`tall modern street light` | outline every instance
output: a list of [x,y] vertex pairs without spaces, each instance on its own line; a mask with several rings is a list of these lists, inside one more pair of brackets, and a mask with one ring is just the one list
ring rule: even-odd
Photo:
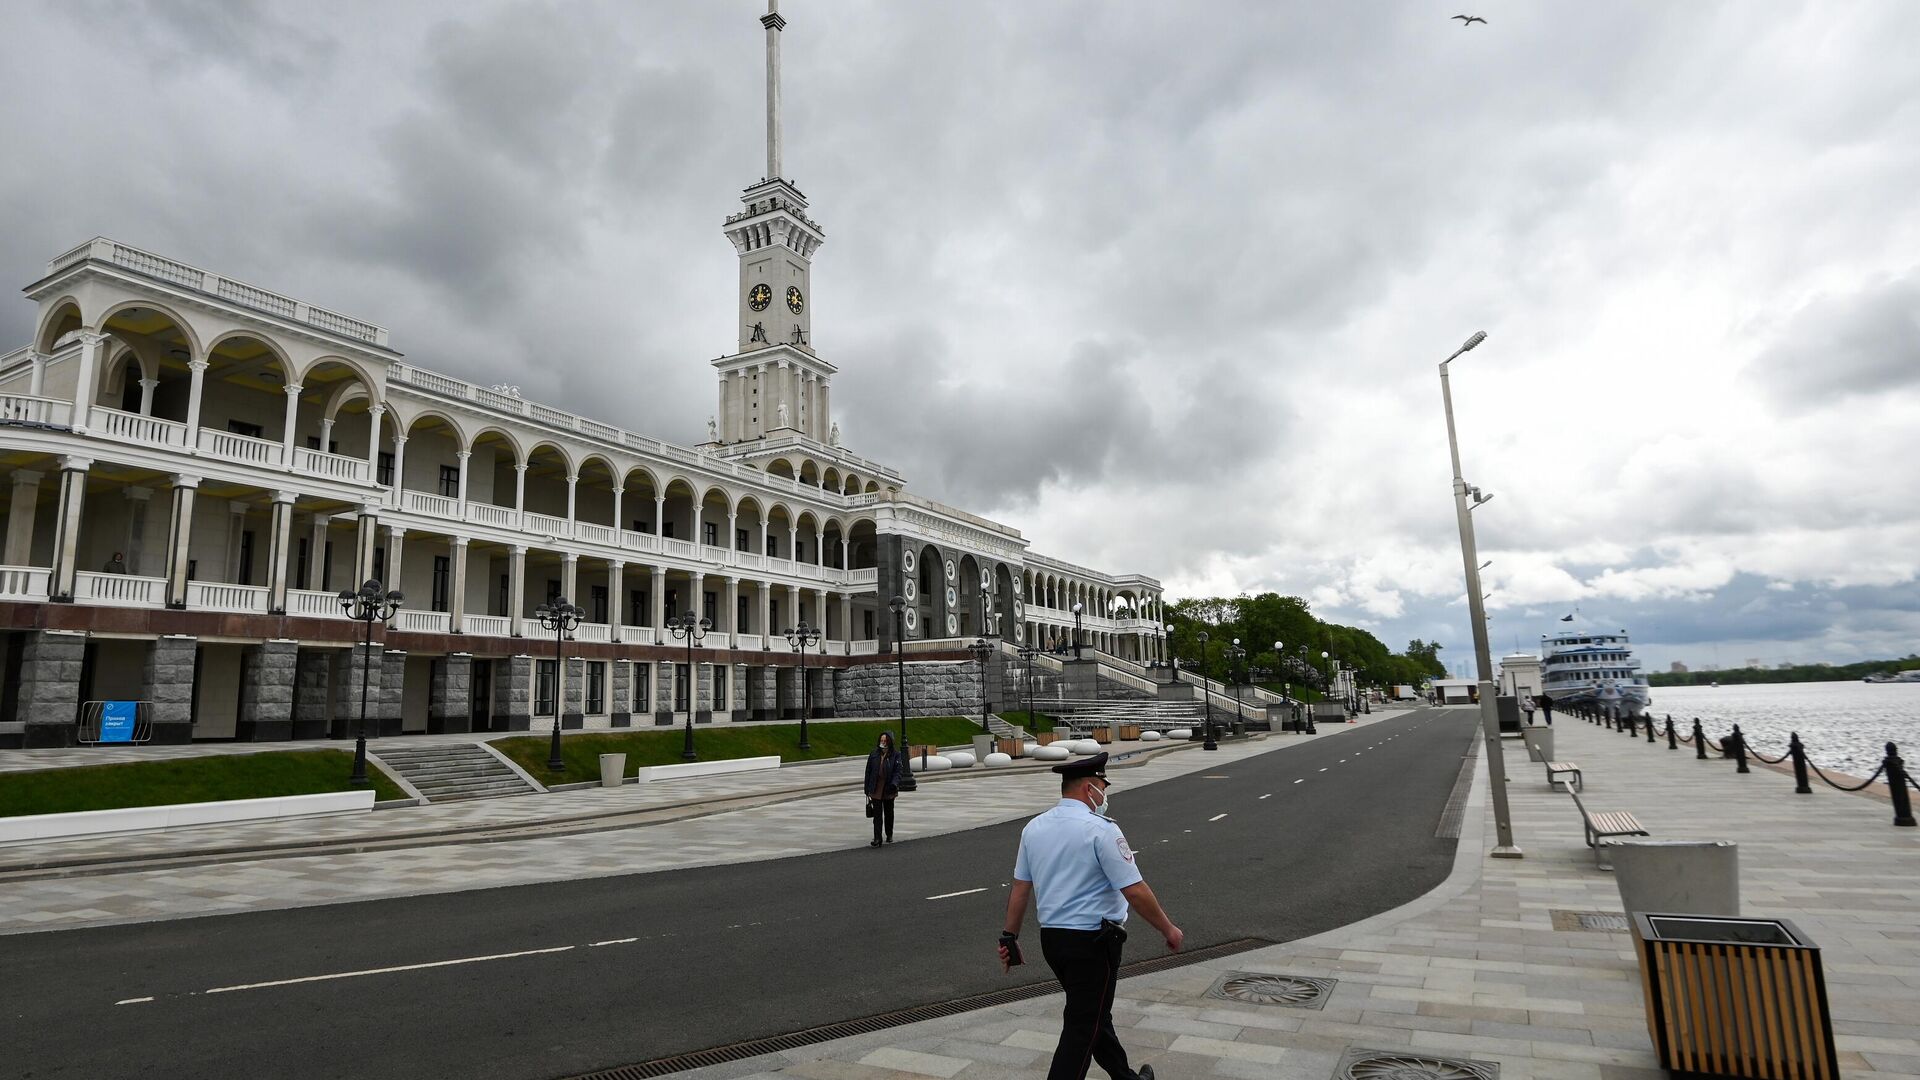
[[[1233,687],[1233,698],[1235,706],[1234,721],[1241,721],[1240,699],[1239,695],[1240,683],[1234,679],[1236,665],[1242,663],[1246,656],[1246,650],[1240,646],[1240,639],[1234,638],[1231,645],[1223,652],[1227,663],[1227,676]],[[1218,749],[1210,725],[1207,742],[1202,749]]]
[[906,609],[906,600],[897,594],[889,602],[889,607],[894,616],[894,644],[896,655],[898,679],[899,719],[899,749],[904,754],[907,749],[907,713],[904,670],[904,616]]
[[1453,488],[1471,625],[1474,641],[1480,711],[1488,761],[1488,780],[1491,787],[1496,820],[1497,845],[1490,854],[1497,858],[1521,858],[1524,854],[1514,842],[1506,788],[1504,755],[1499,732],[1497,706],[1473,525],[1470,516],[1469,493],[1475,506],[1491,498],[1464,482],[1450,394],[1449,363],[1485,340],[1485,331],[1476,331],[1456,352],[1438,365],[1451,459]]
[[350,785],[362,788],[370,783],[366,769],[366,735],[365,731],[371,663],[372,632],[374,622],[389,622],[403,602],[403,596],[398,590],[383,593],[379,580],[368,579],[359,591],[343,590],[337,595],[346,617],[364,623],[365,633],[362,660],[362,689],[359,713],[356,725],[356,743]]
[[822,629],[811,627],[803,619],[797,626],[784,631],[784,635],[791,649],[797,653],[799,658],[800,706],[800,735],[797,749],[810,750],[807,721],[811,708],[811,700],[808,691],[805,660],[807,650],[818,643],[822,635]]
[[1027,727],[1031,730],[1035,727],[1036,721],[1034,713],[1034,686],[1035,682],[1034,669],[1035,658],[1042,652],[1037,643],[1033,642],[1019,647],[1018,654],[1023,661],[1027,694]]
[[687,688],[685,736],[681,758],[685,761],[698,760],[694,746],[693,727],[698,695],[697,669],[694,664],[693,651],[696,645],[704,639],[711,627],[710,620],[697,616],[691,609],[679,617],[668,620],[668,628],[676,639],[684,639],[687,644]]
[[1170,667],[1169,682],[1175,684],[1179,683],[1179,662],[1172,649],[1170,635],[1170,618],[1163,614],[1161,622],[1162,654]]
[[1082,658],[1081,649],[1083,604],[1076,601],[1072,606],[1071,610],[1075,618],[1075,623],[1073,639],[1073,649],[1074,657],[1077,661]]
[[570,602],[562,595],[535,608],[535,615],[543,629],[556,635],[554,698],[554,719],[550,744],[549,771],[564,772],[565,766],[561,753],[561,729],[564,710],[564,669],[563,644],[566,634],[576,628],[582,620],[583,610]]
[[1217,749],[1213,733],[1213,723],[1211,705],[1211,694],[1206,669],[1209,634],[1205,631],[1200,631],[1195,637],[1200,650],[1200,682],[1205,709],[1204,742],[1203,749],[1210,747]]
[[975,659],[979,666],[980,683],[981,687],[982,727],[982,734],[991,734],[987,689],[987,662],[994,650],[994,645],[982,638],[967,646],[967,650]]

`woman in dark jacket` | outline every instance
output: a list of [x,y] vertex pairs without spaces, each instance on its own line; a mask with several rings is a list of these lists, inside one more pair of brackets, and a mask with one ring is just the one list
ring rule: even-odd
[[894,827],[894,805],[907,764],[904,756],[895,749],[892,734],[884,731],[879,735],[878,745],[870,753],[866,766],[864,787],[866,795],[872,806],[873,838],[869,846],[879,848],[883,841],[892,843]]

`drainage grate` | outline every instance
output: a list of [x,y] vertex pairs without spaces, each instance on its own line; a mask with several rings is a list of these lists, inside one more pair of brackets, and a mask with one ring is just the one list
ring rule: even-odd
[[1413,1054],[1393,1051],[1350,1048],[1343,1055],[1331,1080],[1498,1080],[1499,1064],[1465,1059]]
[[1228,1000],[1255,1004],[1314,1009],[1323,1009],[1337,983],[1336,979],[1241,972],[1228,972],[1208,990],[1208,996]]
[[1553,928],[1557,931],[1579,931],[1630,932],[1631,928],[1627,915],[1619,912],[1590,912],[1550,909]]
[[1470,795],[1479,754],[1480,741],[1477,735],[1472,741],[1463,762],[1436,829],[1435,838],[1460,838],[1466,804]]
[[[677,1072],[746,1059],[966,1012],[1045,996],[1059,990],[1057,981],[1045,981],[793,1032],[579,1075],[570,1080],[645,1080]],[[1170,954],[1122,966],[1122,979],[1195,964],[1272,945],[1273,941],[1257,938],[1243,938],[1204,948]]]

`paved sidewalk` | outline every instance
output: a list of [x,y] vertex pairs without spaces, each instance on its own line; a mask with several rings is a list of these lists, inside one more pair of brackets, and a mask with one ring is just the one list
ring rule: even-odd
[[[1114,1018],[1135,1065],[1152,1064],[1164,1080],[1217,1076],[1257,1080],[1324,1080],[1333,1076],[1350,1048],[1498,1064],[1501,1080],[1658,1080],[1663,1077],[1646,1033],[1634,954],[1625,932],[1556,929],[1556,912],[1621,912],[1612,874],[1596,870],[1570,799],[1546,787],[1543,771],[1509,740],[1505,750],[1516,835],[1524,860],[1489,860],[1493,828],[1484,768],[1478,770],[1454,871],[1441,887],[1409,905],[1328,934],[1121,982]],[[1823,790],[1797,797],[1790,778],[1762,770],[1738,777],[1727,760],[1702,761],[1580,723],[1557,724],[1558,755],[1584,765],[1589,806],[1631,809],[1657,838],[1731,839],[1739,843],[1745,915],[1789,917],[1821,946],[1844,1077],[1884,1079],[1920,1074],[1920,830],[1894,828],[1885,802]],[[795,1078],[802,1080],[1036,1080],[1045,1074],[1058,1029],[1058,994],[679,1075],[695,1080]],[[1207,996],[1229,971],[1337,980],[1322,1009],[1245,1004]],[[1130,960],[1162,954],[1151,929],[1140,927],[1128,946]],[[996,925],[978,927],[982,964],[990,963]]]
[[[599,877],[791,856],[864,845],[868,832],[858,788],[863,762],[849,761],[755,773],[576,791],[264,825],[235,826],[0,849],[8,860],[27,847],[40,854],[84,844],[135,850],[147,845],[180,845],[180,851],[209,837],[267,839],[301,834],[373,840],[401,825],[544,821],[613,806],[632,811],[674,802],[683,809],[675,819],[638,827],[503,841],[227,861],[181,868],[134,870],[103,875],[0,881],[0,934]],[[896,833],[902,839],[959,831],[1031,815],[1051,803],[1058,778],[1037,767],[1017,770],[970,770],[955,779],[928,780],[902,807]],[[1365,729],[1367,724],[1325,727],[1318,736],[1285,735],[1224,743],[1217,754],[1179,748],[1153,756],[1130,772],[1128,783],[1150,783],[1255,755]],[[790,801],[715,814],[701,807],[702,800],[795,782],[831,787],[827,794],[800,793]]]

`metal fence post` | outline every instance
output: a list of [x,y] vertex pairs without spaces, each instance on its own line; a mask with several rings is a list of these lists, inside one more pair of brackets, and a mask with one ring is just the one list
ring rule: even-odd
[[1908,776],[1895,744],[1888,741],[1886,748],[1885,769],[1893,805],[1895,826],[1912,827],[1917,824],[1912,812],[1910,793],[1908,789]]
[[1708,756],[1706,746],[1706,740],[1700,720],[1696,717],[1693,721],[1693,739],[1696,750],[1696,759],[1705,760]]
[[1805,748],[1797,733],[1793,732],[1790,736],[1789,752],[1792,758],[1796,783],[1795,792],[1801,794],[1811,794]]
[[1669,750],[1677,750],[1677,734],[1670,714],[1667,714],[1665,724],[1667,741]]
[[1738,724],[1733,727],[1732,738],[1734,742],[1733,755],[1736,761],[1736,772],[1740,774],[1749,774],[1750,770],[1743,734]]
[[1655,741],[1655,723],[1650,714],[1646,719],[1646,741],[1650,744]]

